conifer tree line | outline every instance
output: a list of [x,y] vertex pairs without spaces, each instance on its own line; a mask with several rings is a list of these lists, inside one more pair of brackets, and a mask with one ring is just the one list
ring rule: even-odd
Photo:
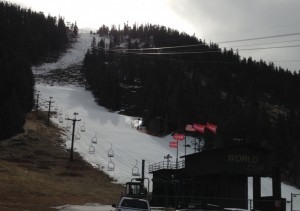
[[[56,52],[63,50],[69,41],[70,36],[63,19],[49,16],[45,17],[43,13],[38,13],[28,9],[24,9],[17,5],[1,1],[0,4],[0,59],[0,140],[9,137],[17,132],[21,132],[25,119],[25,114],[33,108],[34,104],[34,86],[35,84],[31,66],[40,62],[52,55],[56,55]],[[73,25],[73,29],[72,36],[76,36],[78,30],[76,25]]]
[[[241,58],[239,54],[231,49],[220,49],[216,43],[206,43],[205,41],[163,26],[150,24],[129,26],[127,23],[122,28],[116,26],[108,27],[104,25],[99,28],[96,35],[101,37],[99,44],[94,37],[90,50],[86,53],[82,70],[87,78],[88,85],[99,103],[114,111],[131,115],[141,117],[144,125],[149,132],[159,135],[164,135],[174,131],[183,132],[185,125],[195,123],[204,124],[208,122],[216,124],[218,128],[216,136],[206,131],[204,135],[207,150],[212,147],[235,145],[238,141],[269,149],[275,152],[281,165],[286,171],[285,178],[300,187],[300,132],[298,128],[300,124],[300,73],[292,72],[262,60],[256,61],[251,58]],[[164,48],[172,46],[187,46],[184,48]],[[183,52],[199,52],[197,53],[181,53]]]

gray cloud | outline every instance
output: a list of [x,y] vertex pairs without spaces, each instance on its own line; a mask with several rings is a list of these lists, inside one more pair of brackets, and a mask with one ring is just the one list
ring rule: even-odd
[[[249,38],[291,33],[296,32],[300,32],[300,15],[299,11],[300,5],[300,1],[296,0],[208,0],[168,0],[171,8],[180,16],[190,23],[194,27],[197,37],[208,41],[217,42]],[[244,52],[240,52],[241,56],[251,56],[257,60],[262,59],[268,61],[275,61],[296,59],[300,59],[297,53],[300,48],[288,48],[290,49],[262,50]],[[275,64],[291,70],[300,70],[300,62],[275,62]],[[247,42],[242,44],[249,44],[284,41],[296,39],[298,37],[287,37],[281,38]],[[287,44],[290,45],[300,45],[300,41]],[[230,47],[230,45],[221,45],[224,47]],[[276,45],[288,45],[285,43]]]

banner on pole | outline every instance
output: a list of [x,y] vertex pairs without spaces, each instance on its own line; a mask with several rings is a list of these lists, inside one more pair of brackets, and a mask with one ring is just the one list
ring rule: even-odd
[[205,129],[205,125],[197,124],[193,124],[193,128],[197,131],[201,133],[204,133]]
[[177,146],[177,142],[169,142],[169,147],[173,148],[177,148],[178,144]]
[[181,141],[186,137],[184,136],[186,135],[182,134],[175,133],[173,136],[174,139],[180,141]]

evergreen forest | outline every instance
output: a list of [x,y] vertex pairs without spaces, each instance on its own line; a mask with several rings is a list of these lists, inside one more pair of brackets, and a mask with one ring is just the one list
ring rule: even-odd
[[35,12],[28,9],[24,9],[17,5],[1,1],[0,4],[0,81],[0,140],[11,136],[16,133],[21,131],[25,121],[25,114],[34,108],[34,87],[35,83],[31,67],[34,64],[44,61],[48,58],[52,58],[60,52],[65,49],[72,36],[76,36],[78,30],[76,25],[73,25],[73,31],[69,30],[65,24],[63,18],[59,18],[48,16],[47,17],[42,13]]
[[204,150],[222,146],[229,146],[242,143],[261,147],[274,151],[284,171],[284,179],[300,187],[300,129],[300,97],[300,74],[276,66],[272,63],[267,63],[262,60],[256,61],[251,58],[241,58],[238,52],[228,49],[220,49],[217,43],[207,43],[201,39],[163,26],[150,24],[129,26],[127,23],[122,28],[114,26],[110,27],[102,25],[94,36],[100,36],[98,44],[94,38],[89,49],[85,55],[82,70],[87,80],[87,86],[93,93],[98,103],[113,111],[139,117],[143,120],[143,127],[148,133],[161,136],[175,132],[184,133],[186,124],[204,124],[211,123],[217,125],[217,134],[205,130],[204,134],[200,134],[205,141]]

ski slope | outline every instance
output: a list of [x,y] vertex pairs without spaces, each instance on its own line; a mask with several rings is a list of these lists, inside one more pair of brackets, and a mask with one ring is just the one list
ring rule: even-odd
[[[167,154],[172,155],[172,161],[176,160],[177,154],[176,149],[169,147],[169,142],[174,141],[171,135],[161,138],[148,135],[136,129],[137,121],[137,117],[132,117],[121,115],[115,112],[111,112],[95,103],[94,99],[90,91],[86,90],[82,87],[74,85],[63,86],[44,84],[36,84],[36,89],[40,92],[43,100],[49,100],[50,96],[54,102],[52,110],[57,110],[61,115],[56,118],[52,117],[52,122],[66,129],[64,135],[65,143],[64,147],[69,149],[71,144],[71,132],[69,127],[70,123],[65,118],[74,118],[74,111],[79,114],[75,117],[82,120],[76,122],[76,134],[77,138],[74,143],[74,150],[80,154],[85,160],[114,178],[115,182],[123,184],[129,181],[133,178],[132,173],[132,168],[137,167],[141,170],[141,162],[145,159],[145,176],[151,180],[152,176],[148,171],[148,165],[162,161]],[[40,66],[33,67],[34,74],[43,74],[46,76],[52,70],[67,68],[75,64],[79,64],[83,61],[84,55],[89,48],[93,35],[87,34],[81,34],[77,41],[56,63],[47,63]],[[296,193],[300,194],[300,190],[290,186],[282,184],[282,197],[286,198],[290,201],[291,193]],[[271,180],[265,177],[262,182],[262,195],[272,195],[271,184]],[[180,156],[184,155],[184,144],[182,141],[179,145],[178,156],[180,162]],[[249,178],[249,199],[252,199],[252,180]],[[193,148],[187,148],[187,154],[193,153]],[[191,145],[192,139],[187,137],[187,143]],[[114,156],[109,158],[108,152],[113,152]],[[85,132],[80,131],[84,125]],[[92,148],[95,153],[89,153]],[[58,121],[63,118],[62,124]],[[98,143],[93,143],[96,138]],[[114,170],[110,169],[113,165]],[[85,208],[81,210],[90,210]],[[48,108],[42,107],[46,110]]]
[[[71,129],[66,128],[68,121],[65,120],[66,117],[73,118],[73,113],[78,111],[77,119],[82,119],[76,123],[76,130],[75,134],[79,133],[80,140],[74,140],[74,148],[76,152],[80,153],[85,160],[104,171],[119,182],[124,184],[132,179],[132,169],[137,164],[138,168],[141,169],[141,160],[145,160],[146,177],[151,179],[151,175],[147,172],[149,164],[155,163],[164,160],[164,155],[171,154],[174,160],[177,154],[175,149],[169,147],[169,142],[173,140],[172,136],[168,136],[164,138],[157,137],[148,135],[136,129],[133,125],[135,118],[122,115],[110,112],[104,108],[97,105],[94,101],[92,94],[80,87],[64,87],[45,85],[36,85],[37,90],[41,92],[43,97],[47,100],[51,96],[55,102],[53,109],[57,106],[58,112],[61,112],[64,122],[59,124],[59,116],[51,120],[58,125],[65,128],[66,148],[70,148],[71,142],[67,137],[71,138]],[[184,155],[184,141],[180,144],[178,156]],[[108,163],[114,163],[115,167],[114,171],[108,171]],[[108,153],[111,148],[115,157],[109,157]],[[94,147],[95,151],[92,155],[89,151],[91,145]],[[97,136],[97,144],[92,143],[93,136]],[[84,124],[85,132],[81,132],[81,128]],[[188,139],[189,144],[192,139]]]

